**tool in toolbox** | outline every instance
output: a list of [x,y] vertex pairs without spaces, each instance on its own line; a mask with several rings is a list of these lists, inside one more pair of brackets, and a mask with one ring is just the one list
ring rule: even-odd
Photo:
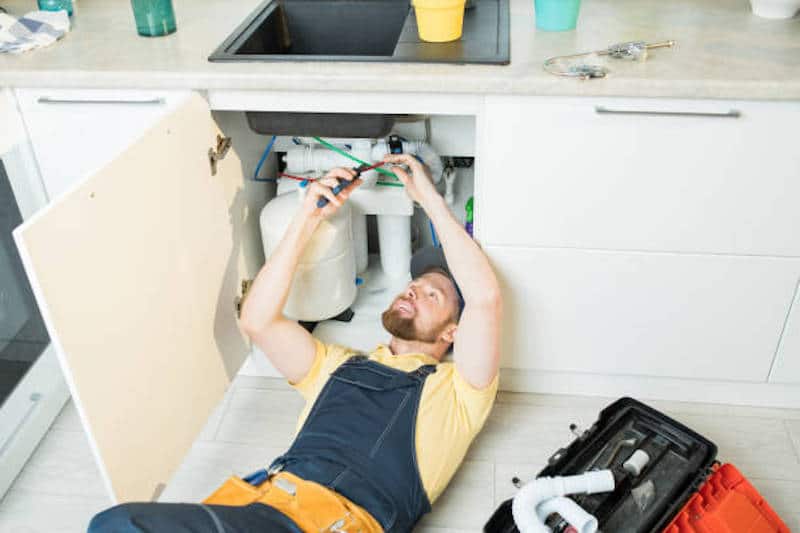
[[[610,533],[789,533],[789,529],[764,499],[733,465],[720,463],[716,460],[717,448],[713,442],[660,412],[631,398],[622,398],[603,409],[597,421],[565,448],[558,450],[534,480],[524,485],[514,498],[503,502],[484,526],[484,533],[574,532],[585,533],[600,531]],[[563,479],[609,471],[613,476],[613,489],[591,493],[587,489],[560,499],[576,504],[577,509],[568,505],[558,506],[552,502],[558,498],[541,502],[533,510],[519,504],[531,486]],[[563,516],[557,511],[565,509]]]
[[[351,181],[341,180],[339,184],[332,189],[333,194],[337,195],[359,177],[363,173],[373,169],[377,169],[385,164],[384,162],[380,162],[373,165],[362,164],[354,168],[355,174]],[[320,208],[325,207],[329,202],[328,198],[320,197],[317,202],[317,207]]]

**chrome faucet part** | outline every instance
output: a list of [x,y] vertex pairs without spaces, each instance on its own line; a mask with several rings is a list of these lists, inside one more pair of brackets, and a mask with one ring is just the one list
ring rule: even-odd
[[674,40],[652,43],[647,43],[643,41],[633,41],[613,44],[604,50],[552,57],[545,61],[543,67],[545,71],[558,76],[583,79],[600,78],[605,77],[609,71],[605,66],[584,62],[566,65],[566,68],[558,68],[560,64],[573,60],[595,58],[606,56],[616,59],[625,59],[635,61],[643,61],[647,59],[649,50],[659,48],[672,47],[676,44]]
[[626,59],[638,61],[644,61],[647,57],[648,50],[658,48],[674,46],[675,42],[672,40],[661,42],[648,44],[643,41],[634,41],[614,44],[610,46],[603,52],[596,52],[600,55],[607,55],[616,59]]

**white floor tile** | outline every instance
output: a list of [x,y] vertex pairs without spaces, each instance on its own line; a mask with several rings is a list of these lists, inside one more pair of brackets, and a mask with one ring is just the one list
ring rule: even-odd
[[285,448],[216,442],[196,442],[160,497],[158,501],[173,502],[197,502],[207,497],[231,475],[242,477],[258,469],[267,467],[276,457],[285,452]]
[[299,394],[293,391],[284,391],[236,388],[233,392],[228,406],[216,433],[215,440],[228,442],[276,447],[288,447],[292,440],[298,416],[304,403]]
[[494,490],[495,498],[495,508],[504,501],[514,496],[518,490],[512,483],[512,478],[517,477],[524,483],[535,479],[538,473],[544,466],[545,464],[523,463],[496,463],[495,468]]
[[233,388],[267,389],[289,391],[293,390],[286,380],[281,378],[266,377],[242,375],[237,375],[232,384]]
[[14,487],[4,498],[0,507],[0,531],[11,533],[78,533],[85,532],[89,522],[94,514],[108,507],[111,502],[106,498],[91,498],[75,495],[51,494],[28,490]]
[[786,420],[785,425],[792,441],[796,455],[800,460],[800,421],[790,420]]
[[718,448],[718,459],[723,462],[733,463],[747,478],[759,478],[793,480],[800,480],[800,463],[783,420],[766,418],[667,413],[704,436],[716,444]]
[[547,459],[560,448],[568,444],[575,438],[568,428],[572,422],[582,427],[589,427],[597,418],[597,410],[587,407],[550,407],[533,404],[521,404],[497,403],[482,432],[473,444],[468,453],[468,458],[495,461],[546,464]]
[[49,431],[15,481],[13,488],[33,492],[101,498],[105,497],[106,493],[100,474],[84,431],[68,431],[55,428]]
[[493,512],[494,472],[494,464],[486,461],[465,461],[461,468],[454,478],[450,485],[434,504],[432,511],[421,520],[420,526],[432,527],[458,528],[476,531],[480,530],[488,517]]
[[[535,476],[557,449],[566,445],[575,438],[569,430],[570,422],[588,428],[612,399],[603,398],[501,393],[490,419],[469,452],[460,472],[416,531],[424,533],[460,533],[480,531],[497,506],[516,492],[510,480],[516,475],[526,481]],[[231,474],[244,475],[267,464],[290,445],[303,399],[282,380],[239,376],[161,496],[161,501],[201,501]],[[74,406],[69,402],[0,506],[0,531],[18,533],[82,532],[92,515],[109,505]],[[800,411],[666,402],[647,402],[714,441],[719,446],[719,458],[738,466],[793,530],[800,529]]]
[[213,411],[206,423],[197,440],[205,441],[214,440],[221,424],[224,415],[230,402],[230,399],[233,393],[233,389],[229,388],[222,400]]

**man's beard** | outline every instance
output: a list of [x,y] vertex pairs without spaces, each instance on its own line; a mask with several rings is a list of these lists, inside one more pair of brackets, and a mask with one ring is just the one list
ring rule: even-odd
[[438,339],[440,332],[431,330],[427,331],[420,331],[414,322],[413,318],[401,317],[399,311],[390,308],[382,313],[382,322],[385,329],[394,336],[402,340],[409,341],[417,341],[427,343],[435,343]]

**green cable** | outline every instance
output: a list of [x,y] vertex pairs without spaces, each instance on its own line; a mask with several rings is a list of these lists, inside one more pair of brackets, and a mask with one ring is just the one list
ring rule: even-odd
[[384,186],[397,187],[401,187],[405,186],[402,183],[396,182],[376,181],[376,185]]
[[[345,157],[357,162],[361,165],[370,166],[370,164],[339,148],[320,138],[315,136],[314,139],[327,148]],[[392,172],[380,167],[373,169],[380,173],[398,180],[400,179]],[[402,186],[402,184],[397,184],[396,186]],[[387,182],[381,182],[385,184]]]

